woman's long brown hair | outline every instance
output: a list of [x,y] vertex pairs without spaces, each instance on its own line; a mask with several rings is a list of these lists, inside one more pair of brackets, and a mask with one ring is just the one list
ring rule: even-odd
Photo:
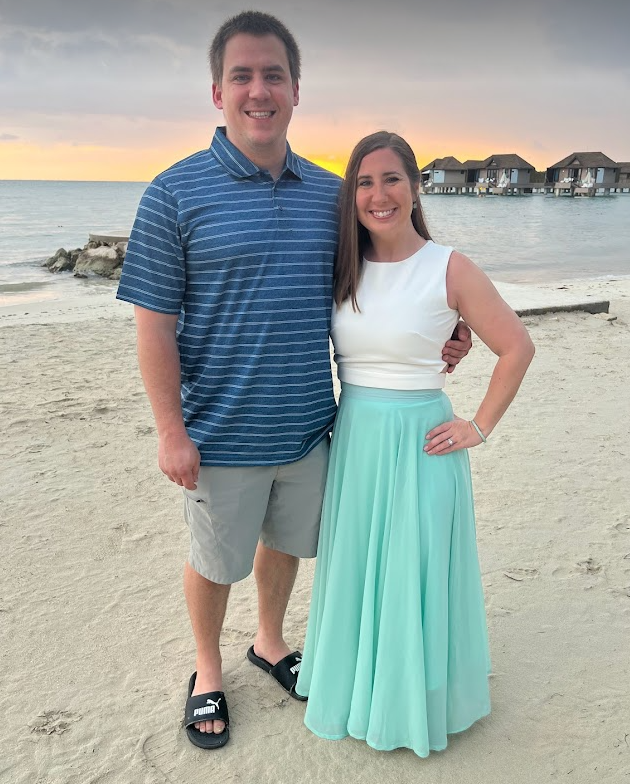
[[417,205],[411,214],[412,223],[417,233],[426,240],[431,240],[418,196],[421,177],[413,150],[405,140],[395,133],[380,131],[363,138],[355,147],[348,162],[345,178],[340,191],[339,204],[339,214],[340,230],[338,254],[335,266],[334,299],[337,307],[350,298],[352,302],[353,310],[359,310],[356,297],[362,269],[364,251],[369,244],[369,233],[357,219],[356,196],[358,175],[360,166],[365,156],[379,149],[390,149],[400,157],[412,187],[412,196]]

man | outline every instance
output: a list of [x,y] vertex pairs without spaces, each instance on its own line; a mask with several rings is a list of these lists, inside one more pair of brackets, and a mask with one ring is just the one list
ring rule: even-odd
[[[247,658],[274,676],[293,697],[301,655],[287,646],[281,628],[300,558],[315,556],[330,429],[335,415],[328,346],[333,266],[337,237],[336,200],[340,179],[293,153],[286,142],[287,128],[299,99],[300,53],[292,34],[275,17],[259,12],[244,12],[222,24],[210,48],[214,105],[223,111],[226,127],[217,129],[210,149],[194,154],[157,177],[142,198],[128,248],[117,297],[135,304],[139,363],[159,435],[159,466],[170,480],[184,487],[186,520],[191,532],[191,550],[184,574],[184,589],[197,649],[196,671],[190,679],[185,724],[190,742],[204,748],[219,748],[229,740],[229,722],[222,682],[219,642],[230,586],[254,570],[258,590],[259,628]],[[447,343],[445,360],[455,365],[469,348],[468,335],[462,333],[465,342]]]

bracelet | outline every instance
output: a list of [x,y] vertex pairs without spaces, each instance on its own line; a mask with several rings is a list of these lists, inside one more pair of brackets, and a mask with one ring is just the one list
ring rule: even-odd
[[470,421],[476,431],[484,444],[486,443],[487,439],[477,424],[474,419],[470,420]]

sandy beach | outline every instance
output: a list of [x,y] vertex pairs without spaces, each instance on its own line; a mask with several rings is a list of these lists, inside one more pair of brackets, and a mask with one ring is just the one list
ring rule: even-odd
[[[186,686],[194,665],[194,648],[181,587],[182,567],[189,548],[180,492],[156,468],[156,432],[137,368],[132,308],[105,295],[0,310],[0,587],[0,705],[4,719],[0,737],[0,782],[10,784],[192,784],[201,781],[270,784],[371,782],[429,784],[537,784],[548,781],[575,784],[630,784],[630,361],[630,279],[568,283],[610,300],[610,314],[556,313],[524,318],[538,351],[518,398],[485,447],[471,451],[476,498],[478,534],[493,662],[491,715],[451,741],[448,749],[422,760],[409,751],[375,752],[358,740],[326,741],[314,737],[302,724],[304,708],[244,658],[256,625],[256,591],[251,577],[233,587],[223,638],[224,681],[232,722],[231,743],[219,752],[204,752],[189,745],[182,726]],[[472,417],[492,367],[492,354],[479,343],[446,386],[457,414]],[[314,562],[303,562],[287,617],[286,638],[296,648],[303,643]]]

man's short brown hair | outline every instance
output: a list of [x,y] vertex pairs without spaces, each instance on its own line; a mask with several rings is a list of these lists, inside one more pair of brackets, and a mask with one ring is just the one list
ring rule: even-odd
[[270,35],[274,35],[285,45],[292,83],[296,83],[300,78],[301,58],[299,48],[295,39],[286,26],[275,17],[266,13],[255,11],[245,11],[225,21],[217,32],[209,49],[209,59],[213,82],[219,86],[222,80],[225,49],[228,41],[233,37],[239,34],[246,34],[259,37]]

